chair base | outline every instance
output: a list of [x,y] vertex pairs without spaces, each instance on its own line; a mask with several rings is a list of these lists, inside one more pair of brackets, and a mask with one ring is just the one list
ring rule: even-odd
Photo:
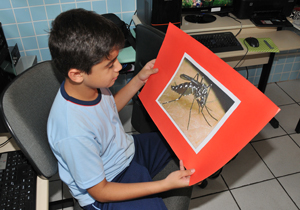
[[298,122],[298,123],[295,129],[296,133],[300,133],[300,118]]
[[[188,210],[192,192],[192,187],[186,187],[188,188],[183,188],[171,190],[163,193],[159,194],[162,198],[168,210]],[[179,164],[178,166],[179,160],[177,164],[175,160],[171,160],[163,170],[156,175],[153,179],[154,180],[159,180],[163,179],[172,172],[176,170],[179,170]]]
[[[54,210],[67,208],[75,205],[74,204],[73,198],[68,198],[70,199],[65,199],[57,201],[51,202],[49,204],[49,210]],[[82,210],[82,208],[79,209]]]

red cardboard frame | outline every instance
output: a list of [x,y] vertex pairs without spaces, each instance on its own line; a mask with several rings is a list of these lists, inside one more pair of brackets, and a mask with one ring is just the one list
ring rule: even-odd
[[[259,90],[236,71],[208,49],[190,36],[172,24],[169,25],[165,38],[156,60],[155,67],[159,69],[158,73],[151,76],[144,87],[139,96],[147,111],[179,159],[183,160],[184,165],[188,169],[192,168],[196,169],[195,173],[191,176],[190,185],[197,183],[205,179],[221,168],[228,162],[257,135],[260,130],[281,110]],[[202,108],[200,104],[200,98],[195,97],[195,92],[189,95],[185,92],[181,94],[170,88],[177,85],[179,89],[184,89],[180,84],[192,82],[198,86],[205,84],[206,90],[209,85],[220,90],[226,94],[216,95],[217,89],[213,90],[207,94],[202,94],[207,96],[205,105],[207,105],[208,109],[212,116],[219,116],[216,122],[208,113],[207,109],[203,106],[203,113],[197,109]],[[194,146],[187,139],[184,132],[188,133],[194,130],[192,136],[196,136],[205,130],[206,128],[211,129],[208,134],[201,143]],[[220,115],[208,107],[213,105],[217,99],[220,101],[230,101],[233,103],[224,111],[224,115]],[[183,120],[175,122],[173,118],[176,118],[176,106],[178,113],[187,113],[182,115],[182,119],[189,115],[190,110],[195,114],[198,110],[198,115],[192,114],[183,124],[187,127],[188,120],[190,122],[189,126],[203,126],[199,128],[186,128],[178,126]],[[166,91],[174,94],[169,97],[178,100],[167,103],[163,97]],[[187,71],[182,66],[186,61],[191,64]],[[184,79],[179,80],[180,74],[185,74],[189,76]],[[168,107],[172,107],[173,117],[167,112]],[[202,118],[202,123],[192,123],[199,118]],[[183,108],[184,104],[188,104],[188,108]],[[191,106],[194,97],[194,106]],[[191,73],[191,69],[197,73]],[[199,73],[198,80],[196,75]],[[214,121],[214,125],[210,124]],[[205,116],[206,120],[202,117]]]

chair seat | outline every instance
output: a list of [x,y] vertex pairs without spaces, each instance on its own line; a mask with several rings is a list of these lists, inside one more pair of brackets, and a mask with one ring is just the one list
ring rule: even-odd
[[[167,209],[182,210],[187,210],[189,206],[192,192],[192,187],[186,187],[188,188],[184,188],[176,189],[164,192],[160,194],[167,208]],[[163,170],[156,175],[153,179],[154,181],[156,180],[160,180],[166,178],[170,173],[174,171],[179,170],[179,167],[175,160],[171,160]]]

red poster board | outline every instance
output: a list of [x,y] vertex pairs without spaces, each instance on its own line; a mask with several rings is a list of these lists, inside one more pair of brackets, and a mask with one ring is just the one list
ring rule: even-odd
[[147,111],[179,159],[183,160],[184,166],[188,169],[193,168],[197,171],[191,176],[190,186],[210,176],[234,157],[246,144],[250,142],[267,123],[281,110],[259,90],[236,71],[208,49],[200,43],[172,24],[169,25],[165,38],[156,60],[155,67],[159,69],[158,73],[150,77],[139,96]]

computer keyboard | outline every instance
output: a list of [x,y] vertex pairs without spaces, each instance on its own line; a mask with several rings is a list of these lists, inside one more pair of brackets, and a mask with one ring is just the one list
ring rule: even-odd
[[243,50],[243,48],[235,36],[230,32],[223,32],[219,33],[201,34],[194,35],[190,35],[205,46],[213,52],[215,53],[226,52],[230,51]]
[[0,210],[35,210],[36,192],[36,180],[37,176],[21,151],[14,151],[12,152],[6,152],[0,154]]

